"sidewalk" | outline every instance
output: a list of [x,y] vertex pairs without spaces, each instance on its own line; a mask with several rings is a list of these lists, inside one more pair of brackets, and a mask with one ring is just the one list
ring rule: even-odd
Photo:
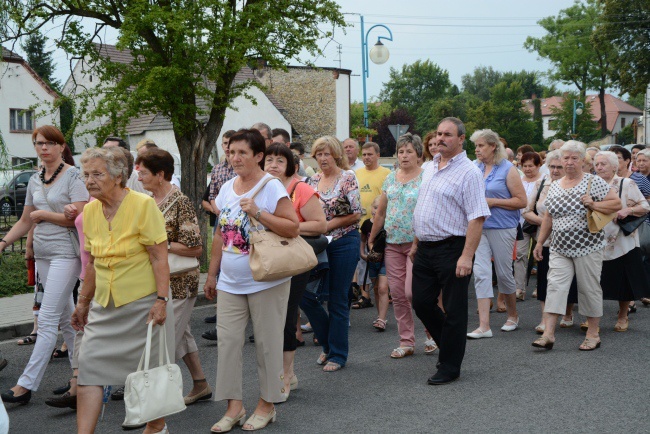
[[[34,318],[32,309],[33,305],[34,293],[28,293],[4,298],[0,298],[0,341],[26,336],[30,334],[33,328],[33,320]],[[207,273],[202,273],[200,277],[198,297],[195,306],[201,306],[213,303],[206,299],[203,292],[203,287],[207,277]]]

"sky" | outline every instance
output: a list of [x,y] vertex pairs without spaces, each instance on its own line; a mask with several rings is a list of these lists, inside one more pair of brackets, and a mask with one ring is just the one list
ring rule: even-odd
[[[480,66],[490,66],[498,71],[531,70],[546,72],[551,68],[551,64],[523,48],[523,44],[527,36],[542,37],[546,32],[536,24],[540,18],[557,15],[559,11],[572,5],[574,0],[458,0],[452,1],[426,0],[337,0],[350,26],[345,29],[337,28],[331,40],[324,39],[319,43],[323,50],[322,56],[307,59],[317,66],[328,67],[339,67],[352,70],[351,85],[351,97],[353,101],[362,101],[360,15],[364,16],[366,31],[375,24],[384,24],[392,31],[393,41],[383,41],[390,52],[390,59],[381,66],[370,63],[367,84],[368,100],[372,101],[380,93],[383,83],[388,82],[390,67],[401,69],[402,65],[428,59],[448,71],[452,82],[461,88],[461,77]],[[69,77],[70,66],[64,52],[56,51],[53,58],[57,65],[56,77],[63,82]],[[376,41],[378,36],[389,36],[383,28],[374,28],[368,36],[369,49]],[[109,32],[103,36],[108,43],[115,43],[116,34]]]

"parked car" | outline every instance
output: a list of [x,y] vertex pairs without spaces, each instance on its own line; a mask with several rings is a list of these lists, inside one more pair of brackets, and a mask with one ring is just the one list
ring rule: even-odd
[[33,170],[25,170],[16,173],[13,177],[0,188],[0,213],[3,215],[15,215],[19,218],[22,214],[23,209],[26,196],[27,186],[30,178],[37,171]]

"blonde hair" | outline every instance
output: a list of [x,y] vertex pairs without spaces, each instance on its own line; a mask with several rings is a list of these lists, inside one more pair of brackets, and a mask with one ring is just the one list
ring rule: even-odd
[[476,130],[469,139],[475,144],[477,140],[482,139],[486,141],[488,145],[491,145],[495,147],[493,158],[493,164],[497,165],[501,163],[504,159],[507,159],[507,155],[504,143],[500,140],[501,138],[497,133],[490,129]]
[[343,148],[338,139],[332,136],[324,136],[317,139],[313,144],[311,150],[311,156],[315,159],[316,154],[323,151],[328,147],[338,167],[344,170],[349,170],[349,166],[347,158],[344,158],[344,153]]
[[153,140],[149,139],[143,139],[139,141],[136,146],[136,151],[137,151],[143,147],[150,144],[155,145],[155,143]]

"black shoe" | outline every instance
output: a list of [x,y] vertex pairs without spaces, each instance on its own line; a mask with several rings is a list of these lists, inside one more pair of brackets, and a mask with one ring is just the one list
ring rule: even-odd
[[454,375],[444,374],[440,372],[442,371],[437,371],[433,376],[428,379],[427,383],[430,385],[441,385],[453,382],[459,378],[459,375]]
[[45,400],[45,404],[52,407],[59,408],[66,408],[77,409],[77,399],[76,395],[71,395],[67,392],[59,397],[49,398]]
[[205,317],[204,320],[205,323],[216,323],[216,315],[213,316]]
[[201,335],[202,337],[203,338],[209,340],[214,341],[218,340],[217,333],[216,329],[212,329],[205,332]]
[[120,387],[114,391],[111,395],[111,400],[117,401],[121,401],[124,400],[124,387]]
[[250,335],[248,339],[249,339],[249,342],[254,343],[255,343],[255,339],[254,335]]
[[304,340],[302,341],[298,340],[297,343],[297,347],[301,347],[305,346],[305,342]]
[[61,395],[69,391],[71,386],[70,383],[69,381],[66,385],[53,390],[52,393],[55,395]]
[[133,425],[128,425],[122,424],[121,426],[124,431],[127,431],[134,430],[143,428],[148,424],[144,423],[143,424]]
[[0,371],[4,369],[8,364],[8,361],[5,359],[0,359]]
[[27,404],[30,400],[32,394],[30,389],[25,393],[19,396],[15,396],[13,391],[10,390],[0,395],[4,403],[14,403]]
[[635,303],[629,305],[628,309],[628,313],[635,313],[637,312],[637,308]]

